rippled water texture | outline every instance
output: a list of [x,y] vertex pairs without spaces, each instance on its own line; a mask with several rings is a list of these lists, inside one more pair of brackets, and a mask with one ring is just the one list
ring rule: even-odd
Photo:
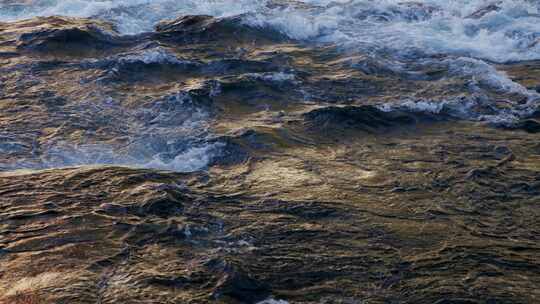
[[270,0],[264,1],[244,0],[0,0],[0,303],[30,303],[351,304],[370,303],[451,304],[540,303],[540,0]]
[[[61,16],[84,17],[112,22],[121,35],[139,35],[153,31],[157,22],[185,15],[207,15],[223,18],[239,17],[243,25],[258,29],[278,32],[304,45],[335,46],[344,54],[360,54],[367,59],[358,63],[351,62],[351,66],[367,73],[383,73],[396,75],[409,80],[429,80],[433,78],[428,70],[438,69],[446,73],[440,79],[462,79],[465,84],[461,95],[427,97],[408,94],[389,101],[380,101],[376,106],[383,111],[401,110],[449,115],[461,119],[487,122],[500,125],[511,125],[535,112],[540,102],[539,93],[515,82],[493,65],[500,63],[540,59],[540,5],[537,1],[519,0],[488,1],[478,0],[435,1],[431,0],[406,2],[399,0],[369,1],[365,0],[333,1],[312,0],[302,1],[230,1],[220,0],[210,1],[188,0],[124,1],[29,0],[22,3],[18,1],[5,1],[1,4],[0,21],[11,22],[37,16]],[[122,148],[103,142],[73,145],[59,140],[41,158],[41,167],[53,167],[59,164],[135,164],[145,167],[170,168],[176,170],[194,170],[205,167],[211,160],[210,155],[219,154],[219,143],[208,143],[207,125],[212,116],[208,109],[195,106],[184,106],[184,101],[175,100],[175,94],[185,94],[179,91],[159,98],[156,105],[120,113],[126,116],[120,123],[128,132],[129,139]],[[119,67],[140,64],[146,65],[185,66],[185,70],[196,68],[199,63],[185,61],[163,48],[141,47],[137,50],[103,59],[85,59],[82,63],[107,65],[112,62]],[[101,102],[91,104],[96,108],[93,115],[102,107],[113,113],[115,100],[103,92]],[[502,106],[493,102],[493,94],[520,96],[507,100]],[[298,90],[309,91],[300,81],[294,81],[294,73],[291,78],[282,79],[294,84]],[[178,165],[179,161],[193,163],[186,166]],[[28,166],[18,162],[15,168]],[[312,95],[306,94],[305,100],[310,101]]]

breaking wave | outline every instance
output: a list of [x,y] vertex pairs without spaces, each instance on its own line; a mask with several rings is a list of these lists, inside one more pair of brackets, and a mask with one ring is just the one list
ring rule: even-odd
[[266,0],[257,1],[239,0],[137,0],[133,1],[119,0],[102,1],[94,0],[35,0],[28,4],[3,4],[0,13],[0,21],[10,21],[37,16],[62,15],[80,17],[93,17],[112,21],[122,33],[133,34],[152,30],[154,25],[161,20],[191,14],[203,14],[221,17],[244,15],[245,22],[253,26],[272,27],[295,39],[309,39],[324,43],[336,43],[353,49],[360,48],[378,52],[391,50],[405,56],[415,55],[419,51],[431,54],[453,54],[501,62],[540,59],[540,3],[532,0],[455,0],[449,1],[433,0],[413,1],[391,0],[374,1],[368,0],[333,0],[276,1]]
[[[386,112],[395,109],[451,115],[458,118],[502,124],[511,124],[537,110],[540,103],[540,94],[512,81],[509,76],[497,70],[493,64],[540,59],[540,2],[533,0],[430,0],[414,1],[392,0],[306,0],[302,1],[262,0],[29,0],[22,3],[3,1],[0,5],[0,21],[9,22],[39,16],[58,15],[95,18],[112,22],[122,35],[131,35],[152,31],[159,21],[185,15],[209,15],[217,17],[240,16],[243,24],[253,27],[273,30],[306,44],[336,45],[344,52],[359,52],[372,59],[385,70],[412,80],[427,79],[422,73],[422,67],[441,66],[446,72],[445,77],[464,79],[467,85],[462,96],[438,100],[416,99],[405,96],[396,102],[382,104],[378,107]],[[67,142],[48,142],[39,162],[18,164],[18,168],[44,168],[75,165],[116,164],[181,171],[193,171],[206,167],[219,152],[221,145],[207,140],[209,136],[205,126],[210,116],[205,110],[195,107],[183,93],[178,93],[134,112],[118,109],[115,113],[124,118],[128,135],[122,143],[108,141],[74,145]],[[160,47],[114,55],[106,60],[115,66],[103,78],[105,82],[110,80],[126,66],[128,75],[132,65],[166,65],[189,70],[202,64],[182,59]],[[278,72],[246,73],[244,77],[265,82],[302,84],[294,73]],[[498,94],[514,94],[523,98],[500,107],[489,98],[492,91]],[[0,151],[18,151],[25,147],[6,139],[0,146]],[[356,68],[369,74],[371,67],[359,64]],[[86,63],[100,64],[100,58]],[[113,107],[107,101],[103,107]]]
[[[391,111],[395,109],[434,114],[443,114],[462,119],[484,121],[499,125],[511,125],[515,123],[521,118],[532,115],[540,107],[540,94],[513,81],[503,72],[497,70],[492,66],[481,60],[464,57],[448,59],[438,63],[448,70],[448,76],[465,78],[468,84],[463,95],[452,99],[436,100],[415,100],[407,99],[397,103],[383,104],[378,107],[384,111]],[[495,104],[486,93],[493,92],[504,94],[513,94],[523,97],[515,101],[509,99],[502,105]]]
[[289,7],[264,13],[258,13],[249,19],[251,24],[273,26],[292,37],[299,39],[317,39],[322,42],[338,43],[353,48],[361,48],[376,51],[392,51],[404,56],[415,56],[419,51],[431,54],[452,54],[486,59],[499,62],[540,59],[540,2],[520,0],[488,1],[481,0],[425,1],[408,1],[394,0],[372,1],[360,0],[354,1],[326,1],[314,0],[305,2],[315,6],[310,9]]
[[217,142],[210,142],[207,123],[210,115],[206,110],[197,105],[188,92],[181,91],[161,98],[133,110],[128,110],[117,104],[111,99],[106,99],[102,106],[108,111],[121,117],[123,122],[121,126],[116,126],[126,130],[126,134],[121,143],[112,144],[96,143],[92,144],[74,145],[65,142],[51,143],[41,158],[43,167],[48,168],[65,166],[111,164],[187,172],[203,169],[209,164],[214,156],[218,155],[222,144]]
[[[94,101],[82,102],[75,107],[67,110],[79,112],[83,116],[89,116],[94,121],[106,121],[114,117],[116,129],[121,130],[121,136],[97,141],[76,143],[60,138],[49,141],[33,148],[32,154],[39,156],[35,159],[20,159],[14,164],[0,164],[0,170],[25,169],[42,169],[88,165],[117,165],[185,172],[197,171],[207,167],[215,157],[219,157],[225,144],[213,139],[208,130],[209,112],[194,101],[189,92],[181,91],[149,102],[134,109],[126,108],[112,98],[104,96],[100,102]],[[7,153],[15,153],[27,147],[14,141],[3,140],[0,144],[0,151]]]

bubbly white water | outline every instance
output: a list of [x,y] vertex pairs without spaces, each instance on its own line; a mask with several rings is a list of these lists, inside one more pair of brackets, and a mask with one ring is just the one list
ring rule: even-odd
[[251,78],[269,82],[283,82],[294,81],[296,77],[294,76],[296,75],[288,73],[280,72],[275,72],[271,73],[251,73],[244,75]]
[[112,21],[116,24],[122,33],[131,34],[152,30],[154,24],[164,19],[174,18],[180,15],[193,14],[203,14],[221,17],[233,16],[253,11],[264,5],[264,1],[238,0],[31,0],[18,4],[0,4],[0,21],[11,21],[38,16],[46,16],[57,15],[77,17],[97,17]]
[[[258,14],[253,24],[267,24],[275,27],[295,38],[303,39],[312,38],[347,45],[353,48],[358,47],[375,50],[388,49],[394,52],[398,51],[404,55],[418,50],[428,53],[454,54],[482,58],[495,61],[527,60],[540,58],[540,1],[510,0],[495,1],[483,0],[431,0],[417,1],[385,0],[331,1],[314,0],[305,2],[325,6],[319,9],[303,10],[290,8],[265,14]],[[476,18],[471,16],[491,4],[497,5],[497,10],[485,10],[485,15],[477,14]]]
[[384,50],[398,51],[404,55],[417,52],[452,54],[485,59],[499,62],[540,59],[540,1],[534,0],[418,0],[414,1],[398,0],[310,0],[298,1],[252,0],[66,0],[29,0],[19,4],[0,4],[0,21],[10,21],[37,16],[60,15],[83,17],[97,17],[114,22],[123,33],[131,34],[152,30],[153,25],[161,20],[188,14],[205,14],[221,17],[248,14],[244,17],[247,24],[274,28],[293,38],[335,43],[353,48],[377,51]]
[[288,304],[290,303],[284,300],[276,300],[272,298],[270,298],[263,301],[256,303],[259,304]]
[[[448,76],[468,79],[468,87],[464,93],[471,93],[468,97],[463,96],[448,100],[413,100],[407,99],[398,103],[384,104],[378,107],[385,112],[397,109],[434,114],[444,113],[458,118],[473,120],[484,121],[500,125],[511,125],[521,118],[529,116],[540,107],[540,93],[530,90],[516,82],[512,81],[506,73],[497,70],[491,65],[481,60],[465,57],[446,59],[437,63],[447,68],[449,72]],[[516,94],[527,100],[525,103],[508,100],[504,106],[500,107],[490,101],[485,94],[485,90],[505,94]],[[426,64],[430,64],[429,60]]]
[[[118,118],[116,127],[127,132],[120,142],[103,142],[75,143],[61,139],[54,139],[42,144],[39,151],[33,151],[40,156],[38,160],[28,160],[22,159],[14,164],[0,164],[0,169],[42,169],[88,165],[118,165],[184,172],[191,172],[203,169],[209,165],[214,158],[219,156],[224,146],[221,142],[209,140],[207,123],[210,115],[194,103],[189,94],[181,91],[177,93],[165,96],[137,109],[127,109],[121,106],[111,98],[104,96],[102,102],[95,101],[83,102],[79,105],[79,109],[71,109],[80,112],[83,116],[88,115],[94,119],[101,120],[114,116]],[[19,146],[9,138],[0,134],[0,152],[17,152]],[[148,64],[156,63],[152,59]]]
[[120,58],[117,60],[121,63],[129,63],[140,62],[146,64],[158,63],[159,64],[169,64],[176,65],[189,64],[193,63],[179,58],[160,47],[157,47],[152,49],[146,50],[136,54],[131,54]]
[[[344,51],[358,51],[377,60],[389,70],[412,76],[419,73],[415,70],[407,70],[408,63],[413,62],[418,65],[442,65],[449,70],[449,76],[469,79],[472,98],[456,98],[452,100],[416,100],[404,97],[402,101],[379,106],[384,110],[400,109],[438,114],[442,112],[467,119],[509,124],[537,109],[540,104],[540,95],[514,82],[505,74],[496,70],[490,62],[507,62],[540,59],[540,0],[297,0],[108,0],[0,0],[0,21],[7,22],[39,16],[57,15],[96,18],[112,22],[122,34],[134,34],[153,30],[154,25],[164,19],[171,19],[182,15],[203,14],[219,17],[241,16],[245,25],[276,30],[290,37],[310,43],[329,43],[342,47]],[[75,146],[63,142],[54,143],[43,160],[43,167],[89,164],[123,164],[150,168],[192,171],[204,168],[219,150],[221,145],[205,143],[204,136],[192,130],[200,129],[200,125],[174,125],[185,109],[180,96],[158,103],[164,108],[148,108],[130,116],[141,117],[141,121],[131,122],[133,134],[142,134],[130,140],[129,146],[121,151],[106,144],[90,144]],[[123,55],[115,59],[120,63],[163,64],[181,65],[191,64],[159,47],[152,49]],[[499,109],[488,100],[483,90],[522,95],[527,98],[527,102]],[[269,82],[296,82],[295,74],[281,73],[246,74],[246,76]],[[189,123],[202,124],[207,118],[204,113],[195,110],[190,118],[181,118]],[[0,153],[23,148],[6,139],[0,146]],[[442,61],[430,59],[430,55],[446,55]],[[490,110],[485,112],[476,110],[483,107]],[[18,167],[32,167],[24,164]]]
[[211,160],[219,151],[222,146],[220,143],[204,144],[197,146],[192,146],[170,159],[166,159],[159,153],[145,157],[136,155],[124,154],[118,151],[118,147],[104,144],[72,145],[66,143],[62,143],[58,146],[52,147],[42,159],[42,163],[38,166],[34,165],[26,166],[19,164],[16,168],[36,168],[40,169],[64,167],[87,165],[121,165],[142,168],[177,171],[178,172],[192,172],[203,169],[209,164]]

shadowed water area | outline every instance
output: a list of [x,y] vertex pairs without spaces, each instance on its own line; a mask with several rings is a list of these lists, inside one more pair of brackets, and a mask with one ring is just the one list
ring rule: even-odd
[[540,3],[531,0],[377,1],[362,0],[250,1],[0,0],[0,303],[235,303],[272,304],[305,303],[540,303]]

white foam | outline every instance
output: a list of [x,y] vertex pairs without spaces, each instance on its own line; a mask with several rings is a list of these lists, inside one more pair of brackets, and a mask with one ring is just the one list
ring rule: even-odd
[[291,7],[282,10],[259,12],[248,21],[255,26],[269,26],[277,29],[293,38],[314,40],[337,43],[353,48],[384,49],[391,49],[405,54],[414,49],[429,53],[448,53],[500,61],[540,59],[540,8],[538,2],[522,0],[501,0],[500,9],[486,14],[480,18],[467,18],[473,13],[489,4],[484,0],[456,0],[452,1],[432,0],[409,2],[398,0],[371,1],[367,0],[337,1],[328,1],[312,0],[303,2],[322,6],[318,8],[306,9]]
[[124,56],[119,58],[119,63],[126,63],[141,62],[145,64],[150,64],[154,63],[163,64],[175,64],[179,65],[184,64],[190,64],[191,62],[185,60],[181,60],[173,54],[160,47],[142,51],[136,54],[132,54]]
[[464,119],[477,119],[474,112],[469,110],[476,105],[477,105],[478,101],[473,99],[463,98],[464,97],[447,100],[413,100],[407,99],[403,101],[395,103],[387,103],[376,106],[382,111],[387,112],[397,110],[402,110],[410,112],[414,112],[432,114],[441,114],[443,111],[452,116]]
[[256,10],[264,5],[266,1],[234,0],[40,0],[28,5],[14,5],[0,4],[0,21],[11,21],[40,16],[46,16],[59,15],[77,17],[98,17],[114,22],[123,34],[133,34],[152,30],[154,25],[161,20],[174,18],[181,15],[196,14],[203,14],[221,17],[238,15]]
[[[195,103],[187,92],[181,91],[177,93],[165,96],[160,99],[149,101],[148,105],[135,109],[127,109],[120,106],[109,97],[105,97],[101,105],[95,102],[82,103],[80,111],[96,120],[104,119],[101,113],[105,113],[106,117],[116,116],[118,120],[116,127],[123,130],[127,134],[118,141],[85,143],[75,143],[63,140],[57,141],[51,141],[41,146],[39,153],[41,157],[39,162],[21,164],[15,168],[39,169],[78,166],[83,165],[116,165],[184,172],[191,172],[206,168],[214,158],[218,157],[225,144],[210,140],[207,129],[208,125],[209,113]],[[91,103],[94,107],[87,105]]]
[[[205,14],[221,17],[252,13],[247,22],[255,26],[270,26],[296,39],[311,39],[348,45],[355,47],[389,48],[404,51],[416,48],[429,53],[449,53],[500,61],[540,59],[540,5],[538,1],[524,0],[503,0],[497,1],[475,0],[425,0],[408,2],[400,0],[342,0],[338,1],[320,0],[304,0],[305,6],[292,3],[287,8],[268,8],[269,0],[254,1],[244,0],[121,0],[42,0],[30,5],[18,6],[3,4],[0,8],[0,21],[10,21],[37,16],[63,15],[79,17],[99,17],[115,22],[123,33],[135,33],[151,30],[153,25],[160,20],[188,14]],[[500,9],[478,14],[475,19],[470,16],[492,3],[498,3]]]
[[183,172],[193,172],[206,168],[214,157],[219,155],[220,151],[224,144],[220,143],[204,143],[197,146],[192,146],[183,152],[179,153],[171,159],[167,159],[166,153],[151,154],[147,156],[142,156],[132,151],[125,151],[114,145],[101,143],[102,144],[96,144],[74,145],[67,142],[61,142],[49,148],[41,160],[41,164],[28,168],[35,169],[54,168],[87,165],[115,165]]
[[411,112],[431,114],[443,114],[456,118],[474,121],[485,122],[497,125],[504,125],[509,126],[514,124],[520,119],[531,115],[538,106],[540,99],[521,105],[515,105],[504,108],[498,108],[488,102],[490,101],[484,97],[473,96],[468,98],[463,97],[445,100],[406,100],[398,102],[381,104],[376,107],[382,111],[388,112],[397,110]]
[[[251,26],[272,28],[296,39],[303,39],[318,43],[334,43],[353,50],[357,49],[376,58],[388,58],[380,62],[395,73],[413,73],[400,60],[422,64],[443,64],[450,72],[449,76],[468,79],[470,84],[469,97],[449,100],[419,100],[407,98],[398,103],[381,105],[382,110],[389,111],[396,109],[437,114],[444,112],[462,118],[500,123],[510,123],[531,113],[540,103],[540,95],[511,80],[505,73],[498,71],[484,60],[500,62],[540,59],[540,1],[532,0],[421,0],[408,2],[401,0],[315,0],[291,1],[289,6],[268,6],[273,0],[33,0],[32,4],[16,5],[0,2],[0,21],[10,21],[37,16],[63,15],[78,17],[95,17],[114,22],[122,33],[129,34],[150,31],[158,21],[188,14],[204,14],[221,17],[244,14],[244,22]],[[206,166],[219,148],[218,144],[192,144],[193,141],[204,139],[205,123],[209,114],[192,106],[185,94],[180,93],[127,116],[140,117],[141,121],[130,121],[130,134],[139,134],[138,138],[131,139],[126,151],[120,151],[113,145],[102,143],[73,146],[68,143],[53,143],[44,162],[45,166],[89,164],[124,164],[181,171],[197,170]],[[187,62],[160,47],[121,56],[117,60],[127,62],[182,64]],[[509,107],[499,108],[489,103],[487,91],[523,95],[528,100],[523,104],[510,102]],[[252,74],[246,76],[269,82],[291,82],[296,80],[295,74],[281,72]],[[441,62],[429,61],[418,53],[453,55]],[[496,3],[499,8],[477,13],[491,3]],[[211,94],[219,94],[219,86],[215,86]],[[15,147],[5,145],[2,149],[6,151]],[[179,149],[180,142],[187,145]],[[482,111],[483,106],[490,111]]]
[[267,299],[257,303],[258,304],[288,304],[290,303],[284,300],[277,300],[272,298],[268,298],[270,299]]
[[[486,121],[492,123],[509,125],[525,117],[529,116],[540,107],[540,94],[534,90],[530,90],[518,83],[513,81],[508,75],[482,60],[464,57],[450,58],[440,61],[426,60],[418,64],[426,67],[437,66],[448,70],[447,77],[460,78],[465,81],[463,96],[446,99],[422,100],[406,98],[399,102],[382,104],[377,107],[384,111],[401,110],[434,114],[444,114],[463,119]],[[510,94],[517,97],[504,98],[504,103],[499,104],[490,100],[493,93],[503,96]]]
[[[245,19],[248,24],[261,27],[272,27],[295,39],[308,39],[313,41],[337,43],[351,47],[377,50],[386,49],[408,53],[413,49],[433,54],[438,53],[453,54],[487,59],[500,62],[522,60],[540,59],[540,2],[531,0],[500,0],[496,1],[480,0],[422,0],[409,2],[400,0],[315,0],[293,1],[287,6],[280,5],[271,7],[273,0],[110,0],[41,0],[29,5],[15,5],[0,4],[0,21],[10,21],[37,16],[62,15],[80,17],[96,17],[114,22],[122,33],[131,34],[151,30],[158,21],[188,14],[204,14],[221,17],[249,14]],[[492,3],[500,8],[477,13]]]
[[507,74],[501,71],[496,70],[494,67],[481,60],[470,58],[462,57],[455,59],[448,59],[444,61],[448,66],[451,76],[465,77],[469,77],[480,85],[483,85],[500,92],[509,93],[518,93],[526,96],[537,93],[531,92],[521,85],[511,80]]
[[245,74],[246,76],[251,78],[269,82],[291,82],[295,80],[296,78],[295,74],[280,72],[271,72],[269,73],[251,73]]
[[160,155],[154,155],[153,159],[147,163],[141,165],[142,167],[147,168],[169,170],[181,172],[191,172],[203,169],[207,166],[220,148],[223,147],[223,143],[215,143],[201,146],[202,147],[193,147],[182,153],[177,155],[171,160],[164,160],[160,158]]
[[442,110],[444,108],[445,102],[441,102],[437,103],[438,102],[420,101],[405,101],[398,106],[405,108],[406,108],[412,111],[419,112],[423,112],[435,114],[439,114]]

